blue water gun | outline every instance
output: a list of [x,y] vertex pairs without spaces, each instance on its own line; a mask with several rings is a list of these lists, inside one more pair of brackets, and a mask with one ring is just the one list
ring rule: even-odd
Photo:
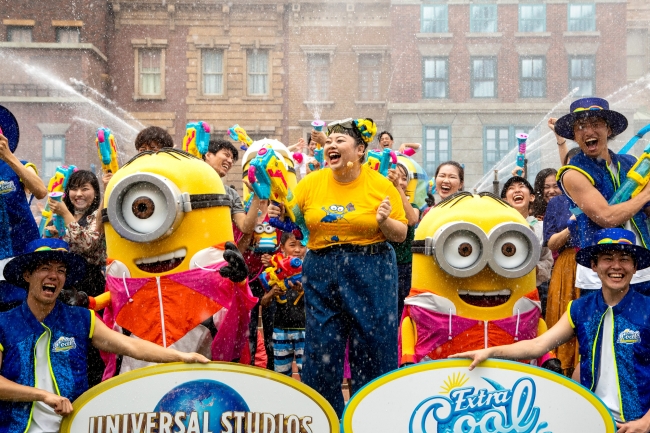
[[386,176],[388,175],[388,170],[396,168],[397,161],[397,157],[394,151],[388,148],[381,149],[383,150],[375,149],[368,151],[368,160],[366,164],[372,169],[379,172],[381,175]]
[[186,133],[183,142],[183,150],[201,159],[208,151],[210,138],[210,126],[205,122],[199,121],[186,124]]
[[526,158],[526,147],[528,135],[524,133],[520,133],[516,135],[518,143],[518,151],[516,159],[516,165],[517,167],[516,172],[519,176],[523,175],[525,166]]
[[[60,166],[56,168],[54,176],[50,179],[47,190],[50,197],[57,201],[61,201],[70,176],[77,170],[77,166],[72,165],[68,166]],[[48,203],[44,208],[39,226],[39,233],[41,237],[53,237],[46,228],[49,224],[53,220],[54,227],[57,229],[59,237],[63,237],[65,233],[65,225],[63,219],[58,215],[53,214]]]
[[114,136],[109,128],[101,127],[96,131],[96,143],[100,160],[102,165],[102,169],[104,173],[116,173],[119,167],[118,160],[117,149]]
[[296,223],[296,217],[293,211],[291,202],[294,196],[288,186],[287,180],[288,174],[283,162],[279,159],[271,147],[262,147],[251,162],[248,171],[248,179],[253,189],[254,194],[263,200],[270,199],[273,204],[279,207],[281,202],[284,206],[286,217],[283,222],[280,218],[270,218],[269,224],[274,227],[286,232],[293,232],[297,240],[304,240],[304,234]]
[[621,186],[609,201],[609,205],[614,205],[624,202],[637,195],[646,185],[650,179],[650,143],[644,150],[642,155],[628,172],[625,180]]

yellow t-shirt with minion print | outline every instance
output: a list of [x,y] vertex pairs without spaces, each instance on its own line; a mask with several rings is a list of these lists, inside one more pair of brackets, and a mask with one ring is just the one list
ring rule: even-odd
[[331,169],[326,168],[310,174],[300,181],[294,191],[294,203],[302,214],[310,234],[307,247],[311,249],[319,249],[339,244],[369,245],[387,240],[378,225],[376,218],[377,209],[384,198],[389,197],[392,209],[389,217],[406,224],[407,222],[399,193],[392,183],[380,174],[362,164],[360,176],[352,182],[342,183],[335,180]]

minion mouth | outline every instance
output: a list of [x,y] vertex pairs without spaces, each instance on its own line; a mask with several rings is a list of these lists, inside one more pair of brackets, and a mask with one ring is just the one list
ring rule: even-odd
[[181,248],[174,251],[156,256],[147,257],[136,259],[135,263],[138,269],[148,273],[161,273],[169,271],[175,268],[181,264],[187,253],[187,248]]
[[510,299],[511,291],[507,289],[502,289],[504,290],[485,292],[480,291],[458,290],[458,295],[462,301],[470,305],[483,308],[500,306],[506,303]]

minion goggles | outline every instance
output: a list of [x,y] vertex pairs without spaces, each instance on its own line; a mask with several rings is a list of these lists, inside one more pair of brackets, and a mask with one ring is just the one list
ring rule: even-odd
[[113,189],[106,208],[102,210],[102,222],[109,222],[113,228],[121,237],[134,242],[145,243],[161,239],[169,235],[181,224],[184,214],[199,209],[220,206],[231,206],[231,201],[227,194],[196,194],[182,193],[176,185],[165,177],[152,173],[139,173],[125,177],[118,182]]

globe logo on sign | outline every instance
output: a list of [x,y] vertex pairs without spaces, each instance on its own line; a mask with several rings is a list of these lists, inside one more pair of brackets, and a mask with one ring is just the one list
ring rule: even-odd
[[506,388],[495,381],[485,377],[481,378],[491,387],[478,389],[472,386],[464,386],[468,379],[464,374],[455,374],[448,378],[442,388],[442,394],[427,398],[419,404],[411,416],[409,433],[444,433],[467,432],[491,432],[496,433],[525,432],[550,433],[548,423],[540,420],[540,408],[535,406],[536,386],[532,378],[524,377],[516,381],[512,388]]
[[[154,412],[172,414],[174,424],[179,430],[189,432],[193,431],[202,432],[207,431],[220,432],[222,428],[221,417],[224,412],[248,412],[250,408],[239,393],[229,386],[221,382],[212,380],[195,380],[177,386],[164,395],[155,407]],[[182,424],[184,428],[180,428]]]

